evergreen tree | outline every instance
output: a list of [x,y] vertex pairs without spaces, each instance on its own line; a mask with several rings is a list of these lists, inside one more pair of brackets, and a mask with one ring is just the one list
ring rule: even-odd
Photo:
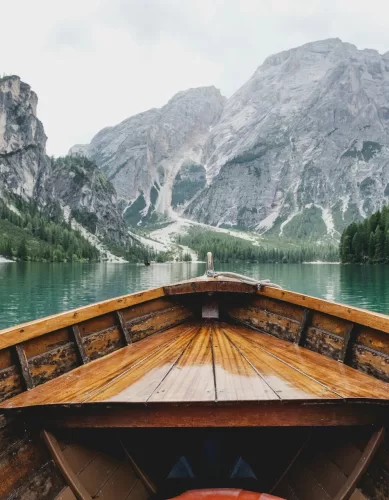
[[374,213],[363,221],[359,223],[353,223],[344,230],[341,238],[339,251],[342,262],[376,262],[378,263],[389,262],[389,206],[385,206],[382,210]]
[[357,262],[361,262],[363,250],[362,238],[361,234],[357,231],[354,235],[352,240],[351,247],[352,252],[354,256],[355,261]]
[[377,225],[374,237],[375,243],[375,247],[374,260],[377,262],[382,262],[384,259],[384,253],[385,235],[383,231],[380,227],[380,225]]
[[25,238],[23,238],[20,243],[17,250],[17,257],[22,260],[27,260],[28,255],[28,251]]

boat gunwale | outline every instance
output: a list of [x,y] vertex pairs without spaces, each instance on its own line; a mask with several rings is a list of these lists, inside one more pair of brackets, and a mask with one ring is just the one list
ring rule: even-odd
[[[186,295],[210,292],[253,294],[300,306],[308,309],[333,316],[389,334],[389,316],[384,314],[300,293],[264,285],[257,291],[253,285],[248,285],[230,278],[199,277],[193,279],[167,285],[109,299],[34,320],[0,330],[0,350],[45,335],[62,328],[66,328],[90,319],[156,299],[164,297],[173,297],[177,295]],[[183,292],[181,286],[190,284],[190,291]]]
[[163,287],[158,287],[142,291],[109,299],[59,313],[20,324],[0,330],[0,350],[50,333],[57,330],[68,327],[99,316],[166,296]]
[[257,291],[257,295],[263,296],[300,306],[315,311],[343,319],[356,324],[366,326],[380,331],[389,335],[389,315],[384,314],[353,306],[323,299],[300,293],[282,289],[267,286],[262,289]]

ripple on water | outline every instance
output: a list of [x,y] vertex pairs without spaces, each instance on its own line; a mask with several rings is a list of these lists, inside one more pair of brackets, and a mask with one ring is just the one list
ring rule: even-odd
[[[148,267],[128,264],[54,264],[32,263],[13,263],[0,265],[0,328],[110,298],[195,277],[204,274],[205,264],[197,263],[156,264]],[[235,263],[233,264],[216,264],[216,270],[233,271],[260,279],[269,278],[287,289],[384,313],[389,313],[389,289],[385,284],[389,282],[389,266],[377,265],[370,266],[317,264],[257,264]]]

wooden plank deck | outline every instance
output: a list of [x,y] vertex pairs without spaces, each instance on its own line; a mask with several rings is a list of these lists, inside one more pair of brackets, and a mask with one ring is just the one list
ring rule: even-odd
[[277,403],[306,402],[313,403],[376,402],[389,404],[389,384],[373,378],[343,364],[296,345],[244,327],[218,322],[203,323],[186,323],[127,346],[103,358],[91,362],[46,383],[3,402],[0,408],[6,409],[52,405],[69,405],[113,403],[135,404],[140,403],[180,403],[227,404],[232,402]]

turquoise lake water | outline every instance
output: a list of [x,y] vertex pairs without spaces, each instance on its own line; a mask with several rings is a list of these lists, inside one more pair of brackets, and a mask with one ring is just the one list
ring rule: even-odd
[[[201,275],[205,270],[205,263],[189,263],[155,264],[148,267],[138,265],[97,263],[93,264],[0,263],[0,329],[19,323],[109,298],[166,284]],[[389,266],[377,265],[366,266],[326,264],[235,264],[216,264],[216,270],[228,270],[238,272],[256,278],[268,278],[287,289],[376,311],[389,314]]]

